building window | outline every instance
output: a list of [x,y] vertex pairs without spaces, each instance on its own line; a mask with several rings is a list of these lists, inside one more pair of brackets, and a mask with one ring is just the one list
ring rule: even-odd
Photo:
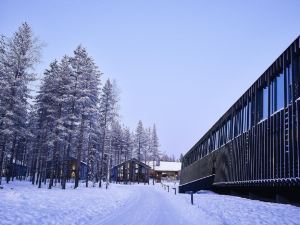
[[286,75],[286,99],[287,105],[291,103],[292,101],[292,64],[290,64],[286,67],[285,71]]
[[236,137],[242,133],[242,122],[243,124],[242,115],[243,113],[242,112],[243,110],[241,109],[237,111],[236,115],[234,115],[233,120],[234,131],[233,134],[234,132],[234,137]]
[[218,148],[217,145],[217,136],[215,135],[217,135],[215,131],[212,136],[212,146],[213,150],[216,150]]
[[223,136],[224,138],[223,133],[223,126],[221,126],[220,131],[220,148],[223,144]]
[[262,89],[257,92],[257,112],[258,120],[256,121],[260,122],[262,120],[267,118],[268,116],[268,86],[266,86],[266,87]]
[[208,155],[207,154],[207,140],[205,140],[204,145],[204,156]]
[[200,144],[197,148],[198,150],[198,159],[201,159],[201,146]]
[[266,119],[268,116],[268,102],[269,98],[268,97],[269,95],[268,90],[268,86],[264,88],[263,91],[263,119]]
[[251,115],[252,109],[252,103],[253,102],[249,101],[248,106],[248,129],[252,128],[251,127],[252,119],[252,113]]
[[250,125],[251,127],[255,125],[256,117],[255,118],[256,112],[255,114],[256,110],[255,108],[256,104],[256,99],[257,98],[253,97],[251,103],[251,112],[250,110],[251,114],[251,125]]
[[228,139],[229,142],[232,138],[232,132],[231,125],[232,123],[230,118],[228,121],[227,129]]
[[243,132],[246,132],[248,129],[247,123],[248,121],[248,104],[246,104],[243,108]]
[[210,153],[210,147],[211,143],[209,142],[211,142],[209,137],[208,140],[208,150]]
[[232,122],[232,140],[236,135],[236,115],[233,115]]
[[270,85],[270,110],[271,114],[279,110],[284,107],[284,74],[282,73],[280,73],[277,77],[273,79]]

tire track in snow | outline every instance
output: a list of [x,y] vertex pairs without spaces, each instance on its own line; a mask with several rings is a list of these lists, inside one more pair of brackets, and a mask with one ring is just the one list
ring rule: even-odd
[[179,216],[173,208],[172,204],[169,201],[165,196],[166,193],[162,193],[158,191],[151,187],[145,186],[133,186],[136,190],[134,195],[121,207],[117,209],[109,215],[104,218],[100,219],[94,219],[90,224],[113,225],[163,225],[167,224],[178,225],[185,225],[189,223],[182,218],[178,218]]

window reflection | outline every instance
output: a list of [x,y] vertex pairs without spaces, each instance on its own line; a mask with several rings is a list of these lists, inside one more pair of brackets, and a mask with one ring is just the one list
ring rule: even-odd
[[292,64],[289,64],[286,68],[285,73],[286,71],[286,100],[287,104],[290,104],[292,100]]
[[268,86],[264,88],[263,91],[263,118],[261,119],[266,119],[268,116]]
[[279,110],[284,107],[284,74],[282,73],[281,72],[278,76],[273,79],[270,85],[270,112],[273,113]]

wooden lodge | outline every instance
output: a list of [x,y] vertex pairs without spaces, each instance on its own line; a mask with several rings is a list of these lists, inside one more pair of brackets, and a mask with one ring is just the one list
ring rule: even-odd
[[150,166],[147,165],[141,162],[134,158],[131,159],[124,162],[114,166],[111,170],[111,180],[116,182],[120,182],[127,183],[134,182],[149,183],[149,178]]
[[159,183],[163,180],[169,180],[167,181],[174,180],[172,181],[179,180],[179,179],[181,167],[181,162],[176,162],[158,161],[150,161],[147,163],[151,168],[150,173],[150,177],[154,179],[155,179],[155,181]]
[[[75,179],[76,165],[76,163],[77,159],[73,157],[70,156],[67,160],[66,158],[67,172],[67,179]],[[84,180],[86,179],[87,171],[87,164],[81,160],[80,165],[79,178],[80,180]],[[58,162],[54,163],[54,177],[62,177],[62,171],[59,164],[57,163]],[[48,162],[47,160],[46,169],[47,173],[46,174],[47,178],[51,178],[50,177],[52,162],[50,159]]]

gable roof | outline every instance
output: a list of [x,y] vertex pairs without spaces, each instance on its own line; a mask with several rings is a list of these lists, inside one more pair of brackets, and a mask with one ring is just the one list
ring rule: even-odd
[[115,167],[117,167],[121,165],[125,164],[129,162],[133,162],[133,161],[140,165],[150,169],[151,167],[148,165],[140,161],[135,158],[132,158],[124,162],[118,164],[114,166],[113,165],[113,169]]

